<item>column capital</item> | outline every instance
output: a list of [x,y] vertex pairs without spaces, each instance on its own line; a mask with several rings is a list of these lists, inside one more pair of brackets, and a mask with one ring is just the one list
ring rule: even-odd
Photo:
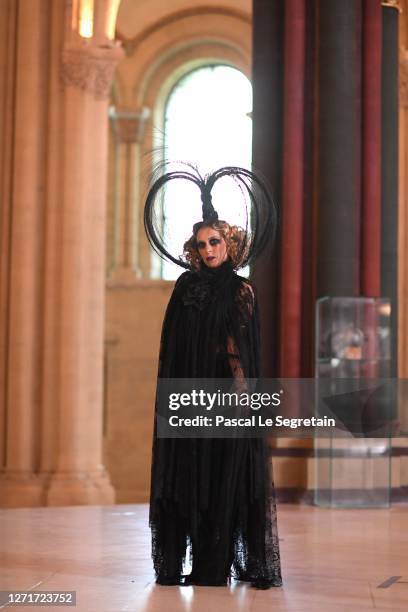
[[132,144],[139,143],[143,140],[146,123],[151,115],[150,109],[146,107],[143,107],[139,110],[123,107],[119,107],[111,106],[109,109],[109,117],[116,140],[120,143],[128,143]]
[[97,100],[105,99],[109,98],[110,90],[113,80],[115,68],[119,62],[124,56],[124,52],[122,48],[119,44],[115,44],[103,46],[88,45],[66,45],[62,52],[61,75],[62,84],[66,87],[74,87],[90,94]]

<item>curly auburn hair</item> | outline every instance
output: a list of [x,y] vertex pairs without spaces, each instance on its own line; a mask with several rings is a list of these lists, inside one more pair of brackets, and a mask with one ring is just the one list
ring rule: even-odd
[[183,255],[185,259],[195,270],[199,270],[203,263],[202,259],[198,251],[197,244],[197,235],[200,230],[205,227],[214,229],[218,231],[224,239],[226,243],[228,255],[232,262],[234,268],[238,266],[245,257],[246,251],[244,244],[246,237],[246,231],[238,226],[229,224],[221,219],[213,222],[207,223],[203,222],[198,228],[196,232],[184,243],[183,250]]

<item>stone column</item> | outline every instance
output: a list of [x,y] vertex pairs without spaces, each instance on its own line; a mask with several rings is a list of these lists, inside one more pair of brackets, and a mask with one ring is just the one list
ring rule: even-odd
[[13,112],[9,116],[12,132],[8,141],[10,149],[10,171],[7,197],[3,203],[9,214],[7,221],[7,253],[1,253],[7,260],[8,285],[4,284],[2,319],[5,336],[2,340],[6,356],[4,362],[6,370],[2,392],[4,403],[4,427],[5,440],[3,452],[5,464],[0,480],[0,505],[39,505],[42,500],[43,484],[35,473],[38,466],[39,439],[40,389],[38,377],[38,365],[41,355],[41,332],[43,323],[41,313],[41,247],[43,223],[43,204],[44,182],[43,162],[45,154],[44,133],[46,129],[43,107],[47,89],[47,75],[43,68],[47,55],[48,5],[39,0],[21,2],[15,18],[15,64],[10,61],[9,77],[14,86]]
[[304,1],[294,0],[287,0],[285,6],[284,56],[285,60],[284,81],[283,153],[282,202],[282,262],[280,319],[281,335],[281,346],[279,370],[283,377],[301,377],[301,340],[303,304],[302,295],[302,288],[304,193],[304,126],[306,38],[306,6]]
[[140,224],[140,172],[141,168],[140,149],[144,134],[146,121],[150,115],[150,110],[144,107],[139,112],[131,109],[111,107],[110,112],[110,118],[114,139],[115,176],[114,180],[115,184],[114,193],[113,269],[109,279],[110,283],[133,284],[135,279],[142,276],[139,253],[140,242],[139,237],[141,229]]
[[[275,200],[280,209],[282,197],[283,104],[284,50],[284,0],[254,0],[253,7],[253,124],[253,151],[252,161],[253,169],[261,172],[272,188]],[[280,330],[279,321],[279,292],[281,261],[281,232],[279,232],[273,250],[269,248],[255,263],[251,276],[257,286],[260,309],[260,316],[262,332],[262,376],[274,377],[279,375]]]
[[335,0],[321,0],[319,4],[319,55],[321,59],[319,73],[319,103],[318,212],[317,296],[355,296],[359,294],[360,284],[360,217],[361,195],[361,44],[361,3],[354,0],[344,0],[340,4]]
[[122,50],[114,44],[95,44],[89,40],[82,45],[80,41],[65,46],[62,61],[62,82],[64,89],[64,155],[60,204],[62,219],[60,253],[60,325],[57,402],[59,414],[58,423],[56,468],[51,478],[47,494],[47,503],[51,505],[112,503],[114,499],[113,489],[102,463],[102,431],[105,271],[106,193],[108,119],[108,97],[115,67],[122,56]]

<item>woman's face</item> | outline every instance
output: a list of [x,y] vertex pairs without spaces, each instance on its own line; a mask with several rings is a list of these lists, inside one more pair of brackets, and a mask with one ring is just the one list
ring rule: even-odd
[[208,267],[213,268],[217,267],[223,263],[228,258],[227,247],[226,243],[221,233],[217,230],[210,227],[202,227],[197,233],[196,239],[198,252],[201,256],[202,260]]

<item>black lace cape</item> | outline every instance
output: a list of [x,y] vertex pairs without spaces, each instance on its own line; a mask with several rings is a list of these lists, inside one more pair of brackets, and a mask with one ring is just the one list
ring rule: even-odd
[[[212,585],[223,584],[229,576],[250,582],[259,589],[282,585],[274,490],[267,442],[263,439],[170,439],[156,438],[156,423],[155,419],[152,459],[150,511],[149,519],[152,535],[152,555],[156,576],[161,583],[176,584],[181,578],[187,545],[191,545],[190,552],[193,570],[189,581],[194,584]],[[247,280],[237,275],[228,261],[218,268],[184,272],[177,281],[167,308],[162,329],[158,376],[165,378],[232,378],[238,375],[254,378],[259,376],[260,339],[258,309],[254,290]]]

